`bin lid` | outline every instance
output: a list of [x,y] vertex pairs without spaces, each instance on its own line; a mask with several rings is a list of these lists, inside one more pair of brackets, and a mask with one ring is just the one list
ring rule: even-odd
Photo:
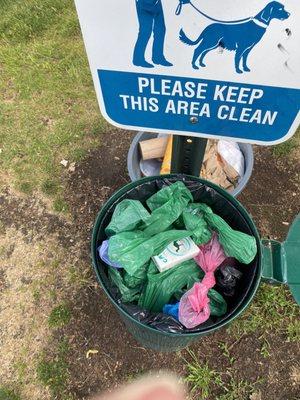
[[286,262],[287,282],[296,301],[300,305],[300,213],[294,221],[290,229],[286,241],[283,243]]
[[300,306],[300,213],[293,222],[289,230],[286,240],[282,243],[272,240],[262,240],[263,250],[263,278],[271,283],[284,283],[288,285],[295,300]]

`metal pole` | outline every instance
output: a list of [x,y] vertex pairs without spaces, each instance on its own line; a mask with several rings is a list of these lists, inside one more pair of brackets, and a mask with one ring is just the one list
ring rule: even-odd
[[173,135],[173,147],[172,152],[171,173],[182,173],[199,177],[205,153],[207,143],[207,139],[195,137]]

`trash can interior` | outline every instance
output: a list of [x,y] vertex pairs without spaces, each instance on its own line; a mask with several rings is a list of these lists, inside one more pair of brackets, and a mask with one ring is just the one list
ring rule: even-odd
[[[258,236],[247,219],[230,198],[223,190],[213,185],[198,178],[188,177],[180,175],[174,176],[167,177],[158,177],[141,180],[128,185],[128,190],[121,192],[119,197],[114,196],[114,200],[109,200],[106,204],[107,208],[105,213],[98,226],[98,230],[96,236],[97,246],[92,250],[96,252],[96,250],[106,238],[105,229],[109,223],[116,205],[124,199],[132,199],[139,200],[143,203],[151,196],[159,190],[165,185],[170,185],[178,180],[182,180],[192,193],[195,202],[203,202],[210,206],[216,214],[220,215],[232,228],[256,237],[258,249],[260,245]],[[224,322],[235,314],[242,307],[253,287],[256,283],[259,275],[259,255],[257,255],[253,262],[248,265],[239,264],[238,268],[243,274],[235,293],[233,297],[226,298],[228,305],[228,310],[226,314],[221,317],[212,317],[205,323],[194,329],[186,330],[186,333],[190,333],[203,332]],[[96,255],[96,267],[102,285],[104,285],[113,301],[118,307],[122,307],[120,304],[116,303],[110,283],[107,276],[107,270],[108,266]]]

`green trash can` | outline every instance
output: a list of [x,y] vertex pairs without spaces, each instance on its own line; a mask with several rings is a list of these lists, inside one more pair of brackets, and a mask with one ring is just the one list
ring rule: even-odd
[[[93,266],[99,282],[124,322],[128,330],[143,346],[159,351],[176,351],[186,347],[201,337],[211,333],[227,325],[244,312],[253,299],[258,288],[262,278],[272,283],[288,283],[296,301],[300,302],[300,270],[297,265],[300,255],[300,216],[298,216],[290,230],[287,241],[283,243],[267,240],[261,241],[255,225],[250,216],[239,201],[218,186],[197,177],[172,174],[168,175],[145,178],[131,183],[118,190],[105,204],[98,215],[94,227],[92,239],[92,254]],[[227,221],[233,228],[254,236],[258,246],[258,254],[251,264],[245,266],[242,277],[235,295],[228,303],[228,311],[223,317],[215,317],[192,332],[187,331],[178,333],[163,332],[140,322],[128,313],[114,298],[107,276],[107,265],[100,260],[97,249],[106,238],[105,229],[109,222],[115,207],[120,201],[128,198],[144,201],[166,184],[174,183],[179,180],[183,181],[191,191],[196,202],[204,202],[212,207],[214,211]]]

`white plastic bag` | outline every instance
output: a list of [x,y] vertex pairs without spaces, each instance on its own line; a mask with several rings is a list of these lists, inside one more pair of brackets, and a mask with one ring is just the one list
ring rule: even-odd
[[245,172],[245,162],[243,154],[239,147],[238,143],[229,141],[221,140],[219,141],[218,142],[218,152],[223,159],[236,170],[240,177],[243,177]]

